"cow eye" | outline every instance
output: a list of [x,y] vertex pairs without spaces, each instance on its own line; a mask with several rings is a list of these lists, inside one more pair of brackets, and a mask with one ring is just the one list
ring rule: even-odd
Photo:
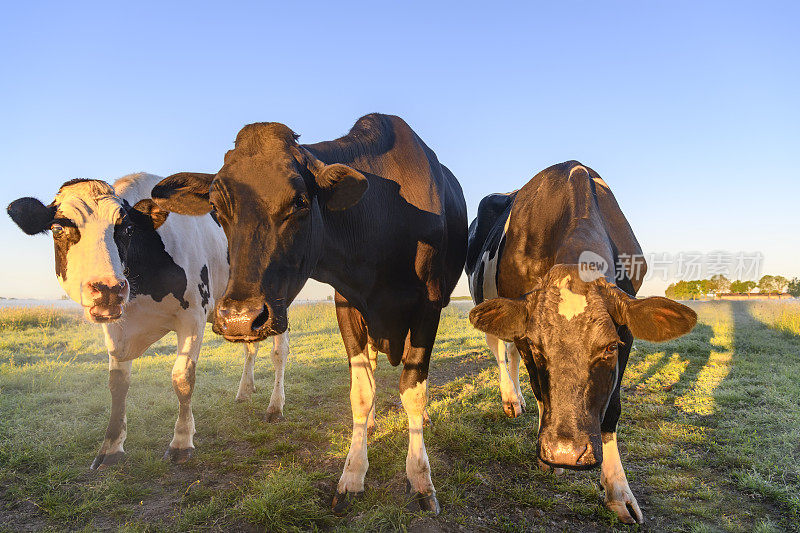
[[301,195],[294,198],[293,206],[295,210],[299,210],[307,208],[309,204],[307,200],[304,196]]
[[609,355],[616,353],[618,349],[618,344],[617,342],[613,342],[606,346],[605,351],[606,354]]
[[50,229],[54,238],[58,238],[61,237],[64,233],[64,227],[58,224],[53,224]]

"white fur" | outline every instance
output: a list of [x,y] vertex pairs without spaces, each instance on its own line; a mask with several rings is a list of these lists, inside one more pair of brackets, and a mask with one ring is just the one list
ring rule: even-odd
[[[609,438],[604,434],[603,452],[603,461],[601,467],[601,483],[605,490],[605,505],[617,514],[618,518],[624,523],[643,522],[644,518],[635,497],[632,492],[622,465],[617,443],[617,433],[612,433]],[[633,510],[633,514],[627,509],[628,504]]]
[[434,493],[435,489],[431,479],[430,465],[423,438],[423,421],[427,400],[427,379],[414,387],[406,390],[401,395],[401,400],[407,414],[409,426],[409,443],[406,464],[406,473],[413,491],[426,495]]
[[523,402],[519,387],[519,355],[514,347],[515,354],[517,358],[514,362],[516,366],[516,378],[514,379],[509,372],[507,356],[507,344],[493,335],[486,333],[486,341],[488,346],[495,356],[498,365],[501,396],[504,410],[510,417],[517,417],[523,414]]
[[573,293],[568,287],[571,276],[567,275],[557,285],[560,290],[560,301],[558,307],[558,311],[560,315],[569,320],[583,313],[587,305],[587,300],[584,295]]
[[[172,330],[178,333],[177,357],[172,371],[173,385],[179,400],[179,413],[170,447],[183,449],[192,448],[195,429],[191,405],[192,386],[187,379],[189,367],[197,364],[205,326],[213,311],[215,301],[223,295],[228,278],[227,241],[223,231],[210,216],[191,217],[171,213],[157,231],[164,244],[165,250],[187,275],[187,286],[183,298],[190,305],[185,310],[171,293],[158,302],[147,295],[138,295],[126,303],[121,320],[102,325],[109,356],[110,370],[126,368],[129,376],[132,360],[138,357],[152,344]],[[123,199],[133,206],[139,201],[150,197],[150,191],[162,178],[144,172],[119,178],[113,187],[103,182],[81,182],[62,188],[55,200],[61,213],[76,224],[81,234],[79,242],[71,246],[67,254],[66,280],[58,279],[70,298],[83,305],[87,304],[85,292],[87,281],[102,277],[124,279],[123,269],[113,237],[114,226],[121,216]],[[288,352],[288,334],[283,334],[274,338],[275,384],[269,409],[282,412],[284,401],[283,379]],[[245,363],[239,391],[254,391],[253,368],[257,346],[245,345]],[[211,294],[204,308],[198,286],[201,282],[200,271],[205,264],[208,269],[208,281]],[[124,428],[119,436],[101,447],[101,453],[109,454],[122,450],[126,434]]]
[[337,486],[338,493],[357,493],[364,491],[364,479],[369,465],[367,454],[367,423],[369,415],[373,408],[375,393],[375,381],[367,347],[363,352],[352,357],[350,361],[351,386],[350,397],[353,420],[353,429],[351,443],[343,471]]

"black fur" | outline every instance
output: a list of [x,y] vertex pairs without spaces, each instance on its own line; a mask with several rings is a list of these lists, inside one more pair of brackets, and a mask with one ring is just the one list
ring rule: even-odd
[[207,265],[203,265],[200,272],[200,276],[201,282],[198,286],[199,293],[201,297],[201,305],[205,310],[209,302],[210,294],[210,286],[209,282],[208,269]]
[[114,239],[117,244],[119,255],[125,269],[125,274],[130,284],[131,300],[138,295],[148,295],[158,302],[162,301],[167,295],[173,295],[184,310],[190,306],[185,297],[187,286],[187,277],[185,272],[166,251],[162,239],[154,228],[152,218],[132,207],[125,201],[124,206],[127,215],[114,229]]
[[[694,323],[694,312],[687,307],[660,299],[633,300],[646,271],[646,265],[634,273],[616,263],[620,254],[641,257],[641,248],[608,187],[597,173],[574,160],[544,169],[518,191],[508,196],[489,195],[481,203],[476,220],[472,222],[466,271],[481,283],[471,283],[471,292],[477,305],[470,313],[470,321],[479,329],[516,344],[529,370],[532,388],[544,407],[539,437],[539,458],[556,466],[579,469],[598,465],[602,460],[601,433],[614,432],[621,412],[620,387],[633,336],[659,341],[689,332]],[[487,252],[501,254],[497,263],[497,290],[499,298],[484,301],[481,257]],[[578,264],[584,251],[590,251],[604,259],[610,268],[597,279],[583,278]],[[567,458],[549,451],[564,448],[592,450],[581,456],[576,451],[570,462],[553,463],[553,457]],[[584,298],[585,308],[576,303],[574,313],[567,300]],[[508,232],[502,230],[510,216]],[[560,310],[562,300],[566,302],[564,314]]]
[[36,198],[29,197],[25,197],[13,201],[7,208],[7,213],[20,228],[24,232],[29,235],[33,235],[46,232],[50,227],[56,212],[56,205],[46,206]]

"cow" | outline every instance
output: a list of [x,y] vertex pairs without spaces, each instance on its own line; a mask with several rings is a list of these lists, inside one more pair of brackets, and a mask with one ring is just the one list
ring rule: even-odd
[[429,363],[442,308],[447,305],[466,258],[467,234],[466,205],[459,182],[401,117],[373,114],[360,118],[345,137],[301,146],[292,130],[281,123],[256,123],[245,126],[237,135],[234,148],[225,154],[223,167],[214,175],[183,173],[168,177],[151,191],[158,206],[180,213],[198,215],[214,210],[226,233],[230,250],[231,274],[224,296],[217,302],[214,330],[232,341],[257,340],[286,330],[286,308],[309,277],[334,286],[337,317],[350,367],[350,398],[353,420],[352,441],[333,500],[334,513],[344,513],[351,498],[363,492],[367,467],[367,423],[374,404],[375,387],[370,352],[384,352],[393,366],[403,364],[399,387],[401,401],[408,417],[409,444],[406,462],[408,505],[437,513],[439,509],[423,437]]
[[[223,231],[211,216],[195,217],[172,215],[158,207],[149,196],[151,188],[163,178],[142,172],[121,178],[112,185],[100,180],[76,179],[64,183],[49,206],[31,197],[17,199],[8,206],[8,214],[26,234],[34,235],[51,231],[54,243],[56,276],[61,286],[72,300],[82,305],[85,319],[102,326],[109,359],[109,386],[111,393],[111,413],[104,440],[92,464],[91,469],[105,469],[124,458],[124,443],[127,433],[126,398],[131,378],[132,361],[142,355],[147,348],[171,331],[177,333],[177,358],[172,369],[172,384],[178,399],[179,414],[171,441],[163,457],[177,463],[186,462],[193,454],[195,426],[191,405],[197,363],[206,323],[217,299],[221,296],[228,278],[227,245]],[[275,368],[275,385],[267,412],[268,421],[280,419],[284,403],[283,377],[289,349],[287,333],[275,335],[272,356]],[[259,343],[251,342],[244,345],[245,363],[237,397],[238,401],[248,400],[255,389],[253,369]]]
[[539,410],[538,459],[544,468],[590,469],[600,465],[606,505],[624,523],[642,522],[644,517],[629,486],[618,452],[616,430],[621,411],[620,387],[634,337],[659,343],[688,333],[696,324],[696,314],[690,308],[662,297],[635,299],[647,270],[639,244],[606,182],[593,170],[574,160],[546,168],[515,193],[487,195],[480,203],[476,219],[470,225],[466,272],[475,306],[468,315],[472,325],[486,333],[487,343],[496,356],[500,375],[500,388],[505,413],[514,418],[526,410],[519,384],[519,361],[524,360]]

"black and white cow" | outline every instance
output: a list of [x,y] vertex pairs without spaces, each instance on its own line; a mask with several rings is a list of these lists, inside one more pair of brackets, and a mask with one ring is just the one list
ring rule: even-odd
[[543,170],[517,192],[487,196],[480,204],[476,220],[471,223],[466,270],[475,307],[469,317],[475,327],[486,333],[487,342],[498,360],[503,408],[509,416],[518,416],[526,409],[519,385],[519,360],[524,359],[539,409],[538,458],[551,468],[581,469],[601,466],[601,483],[605,489],[605,504],[625,523],[644,520],[623,469],[617,445],[616,428],[621,411],[620,386],[634,338],[663,342],[691,331],[697,315],[689,308],[662,297],[635,299],[647,268],[641,258],[641,248],[608,186],[597,173],[573,160]]
[[332,141],[300,146],[294,133],[282,123],[248,124],[238,134],[234,148],[225,155],[224,164],[216,175],[179,174],[166,179],[153,190],[153,199],[166,209],[188,214],[205,214],[213,208],[225,230],[230,248],[231,275],[226,292],[217,305],[214,329],[232,341],[256,340],[286,330],[286,308],[310,276],[335,287],[337,317],[350,365],[353,424],[352,441],[334,500],[334,512],[344,511],[350,496],[362,492],[367,468],[367,424],[374,402],[375,382],[369,354],[376,350],[387,354],[391,365],[403,364],[400,385],[401,400],[407,414],[410,434],[406,466],[408,487],[418,505],[435,513],[439,510],[423,438],[429,362],[442,308],[447,305],[464,264],[467,232],[465,200],[458,181],[408,125],[398,117],[373,114],[360,118],[346,136]]
[[[184,463],[193,453],[195,426],[191,405],[196,366],[206,323],[228,280],[227,243],[221,227],[211,216],[195,217],[172,215],[156,206],[150,198],[150,190],[162,177],[140,173],[121,178],[112,186],[101,180],[72,180],[61,186],[53,202],[46,206],[34,198],[21,198],[8,205],[8,214],[23,231],[30,235],[51,231],[55,246],[55,270],[59,282],[70,298],[81,304],[88,320],[102,325],[109,356],[109,383],[112,399],[111,415],[103,443],[92,465],[93,469],[109,466],[124,457],[123,446],[127,431],[126,396],[130,385],[132,361],[171,330],[177,332],[177,358],[172,371],[173,388],[178,398],[179,412],[173,438],[164,456],[175,462]],[[283,375],[289,349],[287,333],[275,336],[272,357],[275,367],[275,384],[267,414],[273,421],[281,416],[284,403]],[[249,399],[254,389],[253,368],[259,343],[245,344],[245,363],[237,397],[238,401]]]

